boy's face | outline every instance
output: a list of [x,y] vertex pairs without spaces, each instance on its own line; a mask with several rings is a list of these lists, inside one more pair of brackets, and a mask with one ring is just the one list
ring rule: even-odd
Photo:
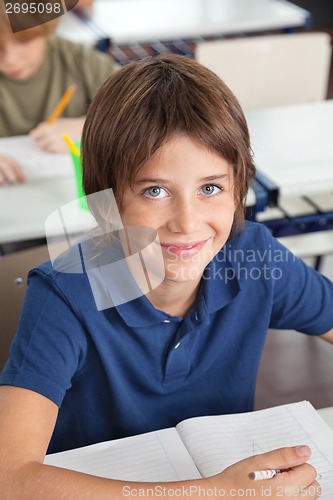
[[42,65],[44,58],[46,43],[46,37],[37,37],[30,40],[25,40],[23,41],[13,36],[9,36],[5,43],[0,48],[0,73],[1,73],[14,80],[25,80],[30,78],[36,74]]
[[235,206],[232,168],[226,160],[185,136],[179,136],[166,143],[145,165],[139,172],[132,186],[127,188],[124,194],[123,205],[124,209],[121,214],[123,226],[146,226],[154,228],[158,233],[164,259],[166,279],[178,282],[199,281],[206,266],[226,242],[230,233],[234,218]]

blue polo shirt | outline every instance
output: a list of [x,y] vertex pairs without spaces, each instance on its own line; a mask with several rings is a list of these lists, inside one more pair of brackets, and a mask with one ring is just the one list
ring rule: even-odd
[[313,335],[323,334],[333,328],[333,284],[297,259],[275,240],[263,225],[247,222],[244,230],[227,243],[205,270],[196,302],[184,318],[172,316],[154,308],[145,296],[115,307],[97,311],[86,273],[67,273],[54,270],[49,262],[30,271],[28,288],[16,336],[11,347],[10,357],[0,378],[0,383],[31,389],[50,399],[59,406],[59,414],[48,452],[54,452],[173,426],[183,419],[195,416],[252,411],[258,365],[268,327],[294,329]]

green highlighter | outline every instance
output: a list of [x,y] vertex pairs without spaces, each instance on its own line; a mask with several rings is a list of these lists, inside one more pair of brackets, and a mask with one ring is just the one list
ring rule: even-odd
[[74,168],[76,186],[79,205],[83,210],[89,210],[86,199],[82,184],[82,170],[80,150],[80,140],[72,141],[68,136],[64,134],[63,136],[69,148],[70,153],[72,160]]

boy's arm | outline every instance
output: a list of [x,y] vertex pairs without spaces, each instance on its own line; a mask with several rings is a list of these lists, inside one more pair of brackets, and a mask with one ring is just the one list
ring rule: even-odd
[[[221,496],[221,491],[225,496],[244,497],[247,487],[256,498],[261,497],[263,487],[271,487],[270,498],[291,499],[287,488],[291,486],[300,493],[294,497],[305,498],[302,487],[311,487],[311,494],[308,498],[317,498],[318,484],[315,480],[316,470],[306,462],[311,454],[307,446],[300,455],[296,448],[285,448],[264,454],[255,456],[237,463],[216,476],[200,480],[165,483],[145,483],[110,480],[42,464],[57,419],[58,409],[56,405],[46,398],[30,390],[2,385],[0,389],[0,489],[3,500],[18,498],[22,500],[68,500],[119,499],[129,496],[133,499],[151,495],[152,488],[160,488],[164,498],[174,498],[176,491],[181,492],[182,488],[191,493],[191,498],[200,498],[205,495],[204,489],[210,497],[212,491],[216,491],[215,497]],[[278,475],[273,479],[262,481],[253,481],[247,476],[250,472],[264,468],[289,469],[293,469]]]
[[58,412],[57,406],[46,398],[32,391],[15,387],[4,386],[0,388],[0,484],[1,496],[4,500],[17,498],[21,500],[30,499],[38,500],[85,499],[110,499],[111,493],[115,493],[114,497],[121,496],[120,491],[121,487],[116,484],[110,485],[111,481],[59,468],[43,465],[44,458],[54,427]]
[[333,343],[333,329],[332,329],[326,333],[322,335],[321,334],[321,338],[329,342],[329,343]]

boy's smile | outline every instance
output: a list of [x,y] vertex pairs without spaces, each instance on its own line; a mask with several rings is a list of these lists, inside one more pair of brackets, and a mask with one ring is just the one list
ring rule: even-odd
[[189,258],[199,252],[205,244],[207,240],[202,241],[187,242],[179,243],[161,243],[161,247],[169,252],[184,258]]
[[199,282],[205,267],[227,241],[233,222],[235,209],[232,168],[225,159],[184,135],[180,135],[170,140],[141,168],[132,185],[124,192],[122,219],[124,226],[146,226],[154,228],[158,233],[162,249],[165,267],[166,281],[181,282]]

